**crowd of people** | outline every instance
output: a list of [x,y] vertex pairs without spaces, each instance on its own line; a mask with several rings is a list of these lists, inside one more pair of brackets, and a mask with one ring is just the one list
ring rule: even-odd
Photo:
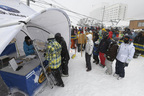
[[86,34],[85,38],[86,42],[84,45],[84,43],[80,43],[82,44],[82,49],[85,50],[85,54],[86,68],[87,68],[86,70],[88,73],[91,69],[92,71],[91,62],[91,57],[93,54],[93,63],[99,64],[102,68],[106,67],[106,69],[105,73],[109,75],[110,75],[113,73],[112,66],[113,61],[116,60],[115,69],[115,71],[113,75],[115,78],[116,76],[118,80],[124,78],[125,76],[125,67],[127,67],[132,59],[137,55],[139,54],[136,54],[141,52],[143,54],[144,51],[141,51],[135,49],[135,42],[138,43],[142,44],[143,47],[144,43],[144,32],[136,32],[133,30],[128,29],[130,28],[125,28],[125,30],[120,32],[118,28],[114,28],[108,29],[97,27],[94,28],[94,27],[83,28],[79,27],[79,28],[72,26],[71,33],[71,48],[74,49],[78,48],[78,52],[80,52],[80,47],[79,49],[80,44],[78,43],[79,41],[80,34]]
[[[125,31],[121,32],[116,28],[107,29],[98,27],[94,28],[95,27],[85,28],[81,28],[80,26],[78,30],[77,27],[72,26],[71,31],[71,49],[77,49],[79,53],[81,51],[85,51],[86,71],[88,72],[92,70],[91,62],[91,58],[93,55],[93,61],[96,65],[100,65],[102,68],[106,67],[105,73],[108,75],[112,75],[113,72],[113,76],[118,78],[118,80],[124,78],[125,76],[125,67],[127,67],[132,59],[138,55],[137,53],[141,53],[136,51],[135,53],[135,47],[133,43],[133,42],[136,43],[141,42],[141,44],[144,44],[144,33],[139,31],[138,35],[134,32],[127,28],[126,27]],[[68,77],[69,75],[68,69],[68,64],[70,59],[69,52],[67,48],[67,45],[64,39],[59,32],[54,35],[50,35],[47,40],[48,40],[46,47],[45,56],[46,61],[47,61],[55,79],[57,83],[56,84],[57,86],[64,87],[64,83],[61,77]],[[35,54],[35,50],[32,41],[29,36],[26,36],[23,45],[24,51],[27,57],[29,55]],[[112,69],[112,65],[114,60],[116,60],[115,68],[115,72],[114,73]],[[82,40],[83,38],[85,43],[79,43],[79,40]],[[82,33],[87,35],[81,36],[82,39],[78,39]]]
[[[54,77],[56,82],[57,82],[56,84],[57,86],[64,87],[64,85],[63,81],[61,77],[64,76],[62,77],[67,77],[69,76],[68,71],[68,63],[70,58],[69,53],[67,47],[67,45],[64,39],[61,35],[60,33],[56,33],[55,36],[53,34],[49,35],[48,39],[46,40],[48,41],[46,45],[46,49],[44,54],[45,60],[43,63],[45,64],[47,63],[51,71],[51,72]],[[26,55],[26,56],[36,54],[35,51],[35,49],[32,41],[29,36],[26,36],[23,44],[23,48]]]

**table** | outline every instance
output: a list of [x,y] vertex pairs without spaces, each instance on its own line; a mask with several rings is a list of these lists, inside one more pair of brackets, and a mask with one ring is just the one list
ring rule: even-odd
[[42,76],[43,73],[41,65],[40,67],[40,62],[38,58],[36,59],[34,59],[30,61],[24,63],[22,69],[18,70],[20,71],[15,71],[9,66],[6,67],[0,70],[0,74],[6,84],[9,88],[16,88],[20,90],[21,91],[25,92],[28,96],[32,96],[33,95],[35,90],[39,88],[41,86],[45,79],[44,76]]

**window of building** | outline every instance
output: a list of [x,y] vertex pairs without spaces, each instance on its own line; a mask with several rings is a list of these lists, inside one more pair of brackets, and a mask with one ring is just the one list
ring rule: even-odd
[[138,22],[138,27],[144,27],[144,22]]

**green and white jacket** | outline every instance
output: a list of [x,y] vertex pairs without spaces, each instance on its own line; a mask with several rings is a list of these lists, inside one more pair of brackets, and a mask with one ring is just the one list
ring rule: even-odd
[[49,40],[49,42],[47,44],[46,57],[45,56],[46,60],[50,61],[49,62],[49,66],[51,69],[55,69],[59,68],[59,67],[61,64],[61,49],[62,51],[61,45],[54,39],[53,39]]

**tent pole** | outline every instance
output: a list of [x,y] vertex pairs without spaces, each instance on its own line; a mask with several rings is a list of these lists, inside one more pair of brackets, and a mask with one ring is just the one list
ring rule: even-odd
[[17,52],[18,52],[19,58],[20,56],[20,55],[18,47],[16,43],[15,41],[15,43]]
[[[43,66],[43,62],[37,48],[35,42],[34,43],[33,45],[35,50],[40,61],[40,65],[41,65],[42,69],[43,70],[44,74],[46,76],[47,81],[49,84],[52,90],[53,86],[52,82],[50,80],[47,74],[45,67]],[[22,32],[24,32],[28,36],[32,37],[26,33],[25,31],[22,30]],[[35,41],[35,40],[34,40]]]
[[33,44],[36,52],[40,61],[41,66],[45,75],[48,82],[52,90],[53,86],[53,85],[48,76],[45,68],[44,68],[42,60],[37,48],[36,47],[35,43]]

